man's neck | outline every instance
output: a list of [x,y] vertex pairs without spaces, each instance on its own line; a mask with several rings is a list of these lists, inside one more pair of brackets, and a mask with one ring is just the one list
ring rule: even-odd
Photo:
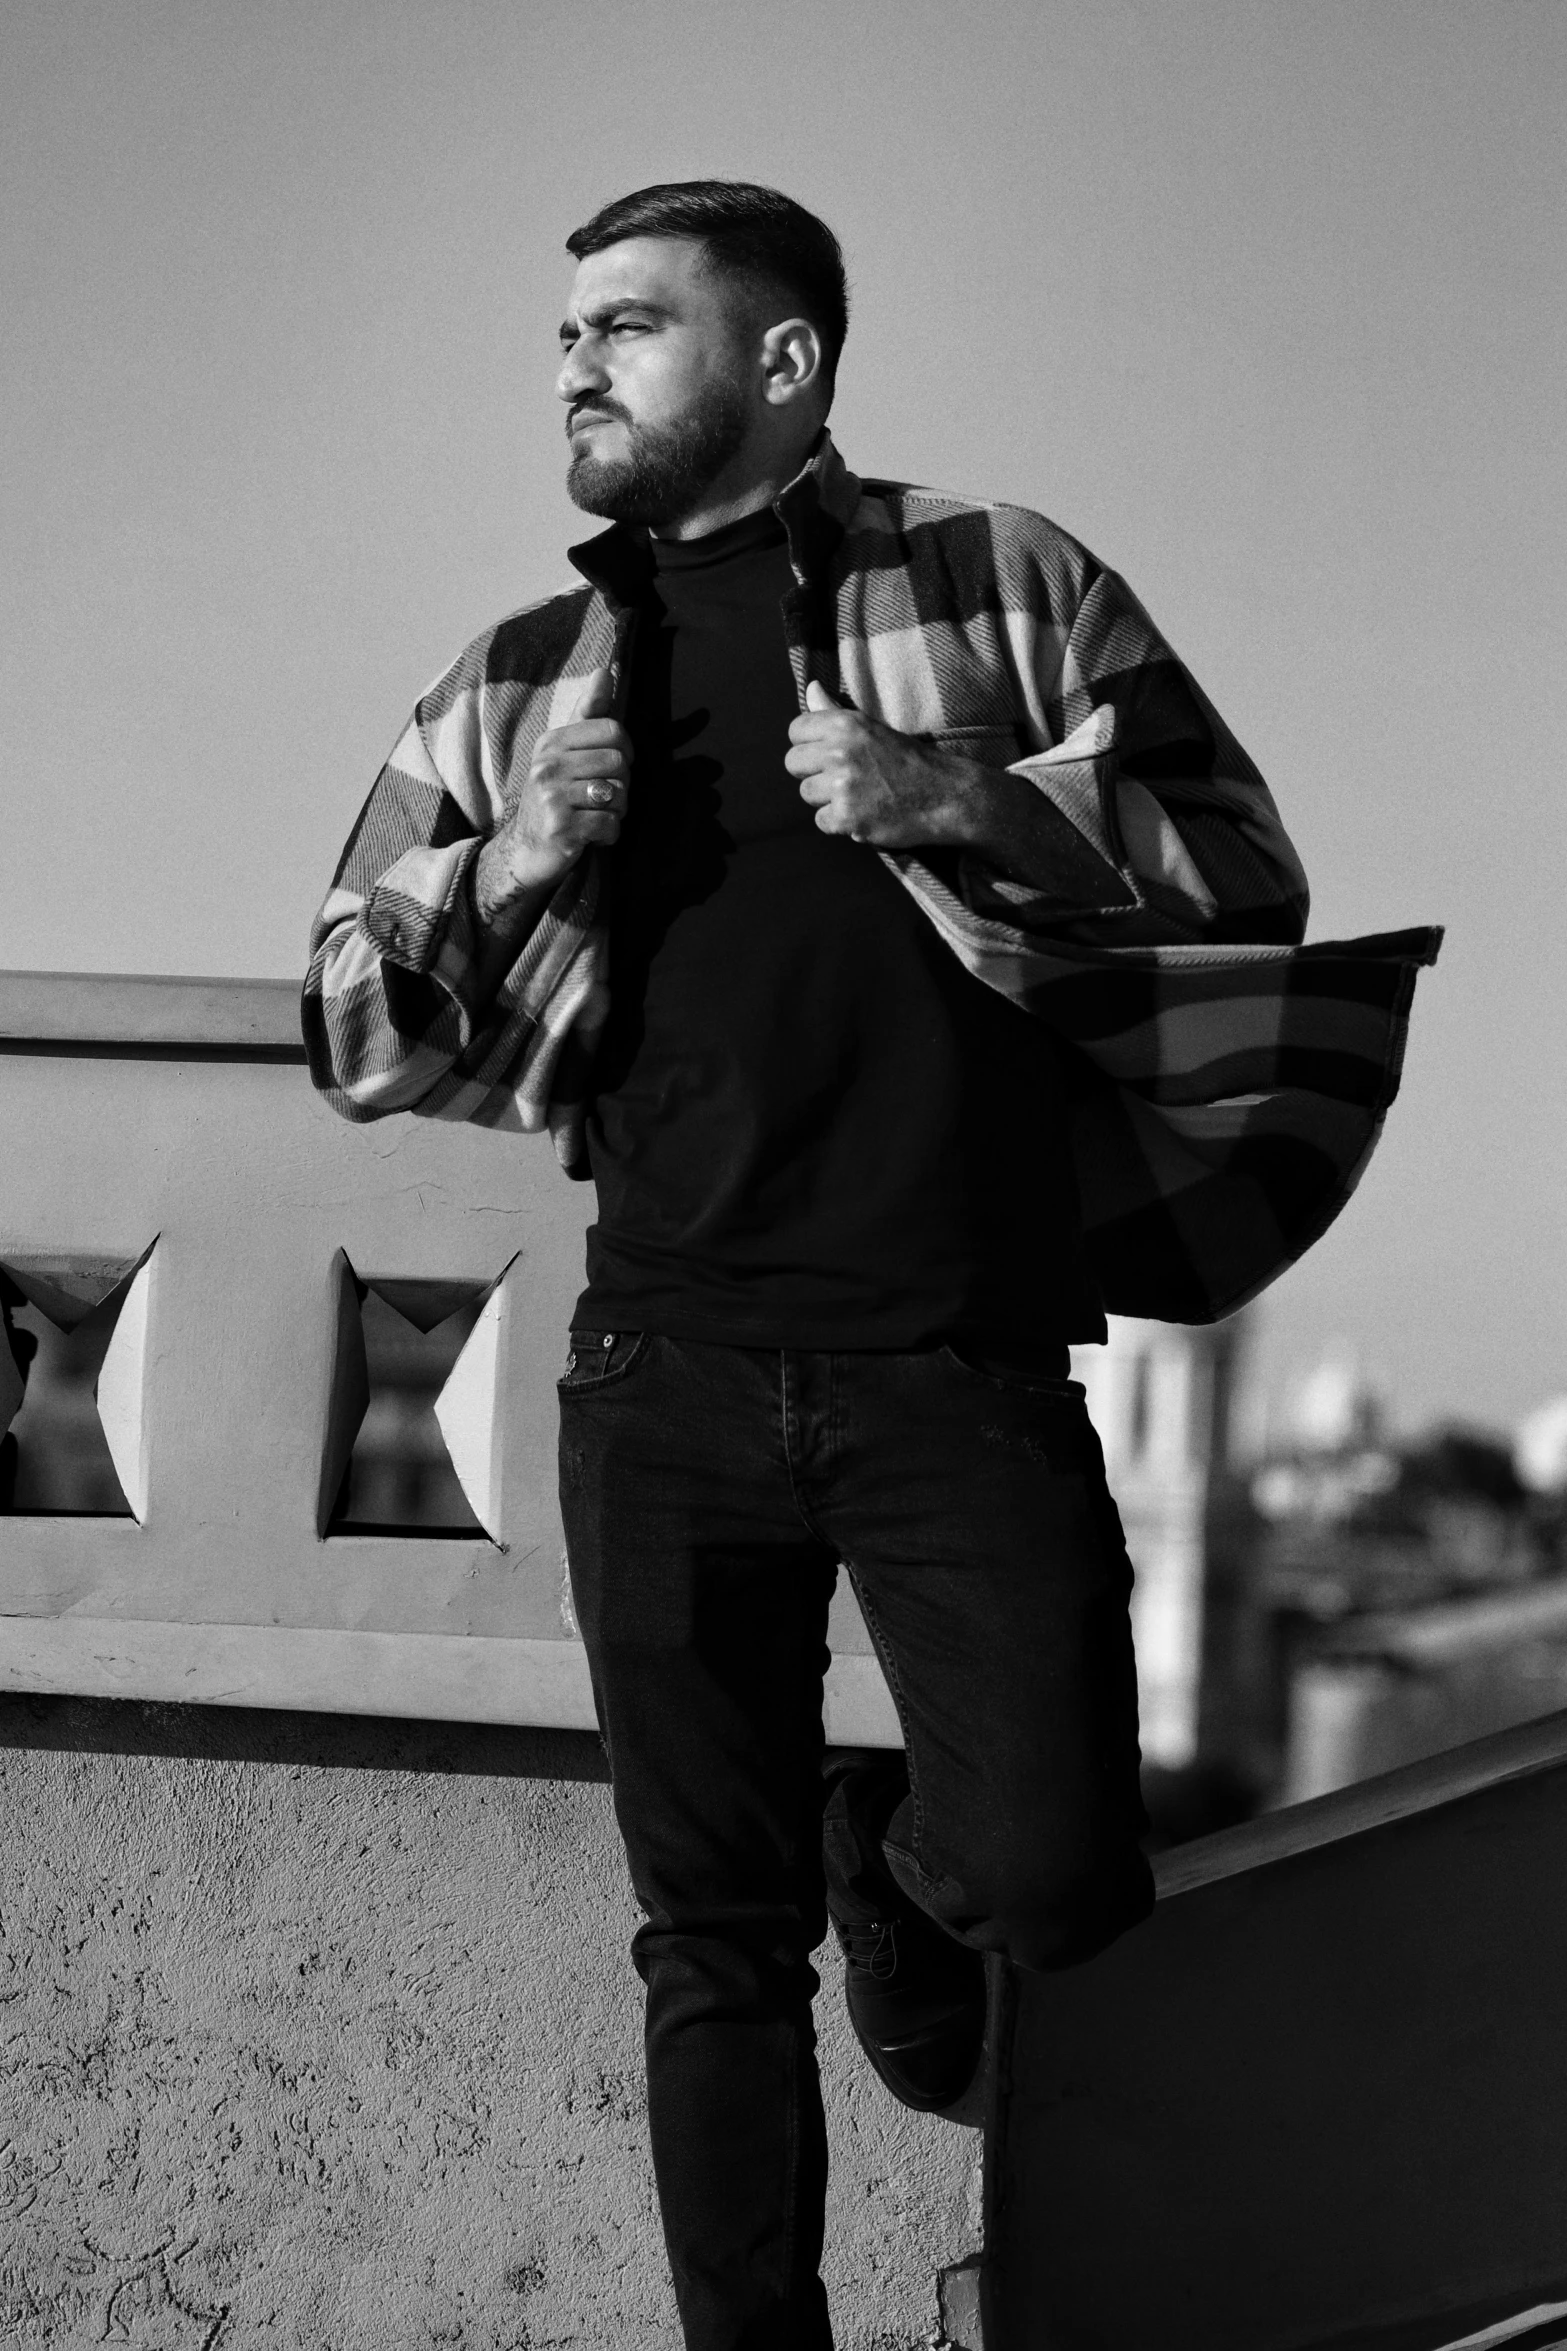
[[652,537],[683,542],[700,538],[773,505],[786,483],[799,471],[797,466],[789,475],[757,485],[729,499],[704,498],[700,505],[684,516],[653,529]]
[[654,538],[682,541],[700,538],[775,504],[782,491],[799,476],[820,444],[820,427],[809,441],[779,453],[772,463],[758,467],[754,458],[745,466],[742,478],[735,478],[745,460],[737,460],[735,468],[726,468],[688,513],[652,529]]

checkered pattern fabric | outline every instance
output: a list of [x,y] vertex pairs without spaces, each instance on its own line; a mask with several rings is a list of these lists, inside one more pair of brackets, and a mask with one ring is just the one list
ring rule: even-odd
[[[1436,957],[1436,929],[1305,948],[1306,879],[1260,775],[1127,587],[1082,547],[1035,513],[853,476],[828,438],[779,501],[797,584],[783,613],[801,703],[811,678],[871,716],[1029,779],[1059,819],[1060,866],[1049,891],[1016,882],[966,855],[883,854],[968,970],[1050,1024],[1070,1049],[1075,1149],[1089,1248],[1109,1311],[1193,1322],[1213,1319],[1249,1299],[1319,1236],[1353,1189],[1396,1091],[1416,970]],[[624,585],[627,540],[614,528],[572,555],[587,584],[523,609],[477,640],[421,699],[360,814],[313,930],[302,1017],[314,1083],[353,1121],[407,1112],[554,1132],[561,1161],[577,1173],[593,1043],[606,1009],[600,855],[591,851],[567,876],[494,997],[482,1002],[472,873],[480,848],[514,803],[541,735],[574,716],[586,673],[608,663],[623,683],[634,609]]]

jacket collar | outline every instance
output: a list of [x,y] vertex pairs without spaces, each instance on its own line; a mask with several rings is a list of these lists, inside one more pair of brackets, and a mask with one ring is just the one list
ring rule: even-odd
[[781,492],[773,507],[788,528],[793,551],[797,535],[802,540],[825,525],[833,544],[846,532],[861,498],[861,479],[850,472],[825,425],[804,468]]
[[[804,467],[782,490],[772,506],[787,532],[792,566],[803,586],[822,582],[832,555],[846,530],[861,497],[861,480],[848,469],[825,426]],[[632,526],[616,523],[598,535],[567,550],[570,563],[616,607],[637,603],[652,579],[652,566],[644,533]]]

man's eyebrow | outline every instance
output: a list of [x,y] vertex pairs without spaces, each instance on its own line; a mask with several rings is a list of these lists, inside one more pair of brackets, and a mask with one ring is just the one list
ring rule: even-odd
[[636,312],[662,321],[673,315],[668,307],[653,301],[634,298],[621,298],[581,312],[577,321],[565,320],[561,323],[560,338],[563,342],[574,340],[584,328],[602,329],[612,324],[617,317],[628,312]]

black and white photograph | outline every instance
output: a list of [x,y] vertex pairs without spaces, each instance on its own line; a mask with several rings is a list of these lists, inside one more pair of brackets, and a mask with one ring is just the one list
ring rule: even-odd
[[0,12],[5,874],[0,974],[0,2351],[1567,2351],[1567,799],[1567,7],[1554,0],[605,0],[5,0]]

